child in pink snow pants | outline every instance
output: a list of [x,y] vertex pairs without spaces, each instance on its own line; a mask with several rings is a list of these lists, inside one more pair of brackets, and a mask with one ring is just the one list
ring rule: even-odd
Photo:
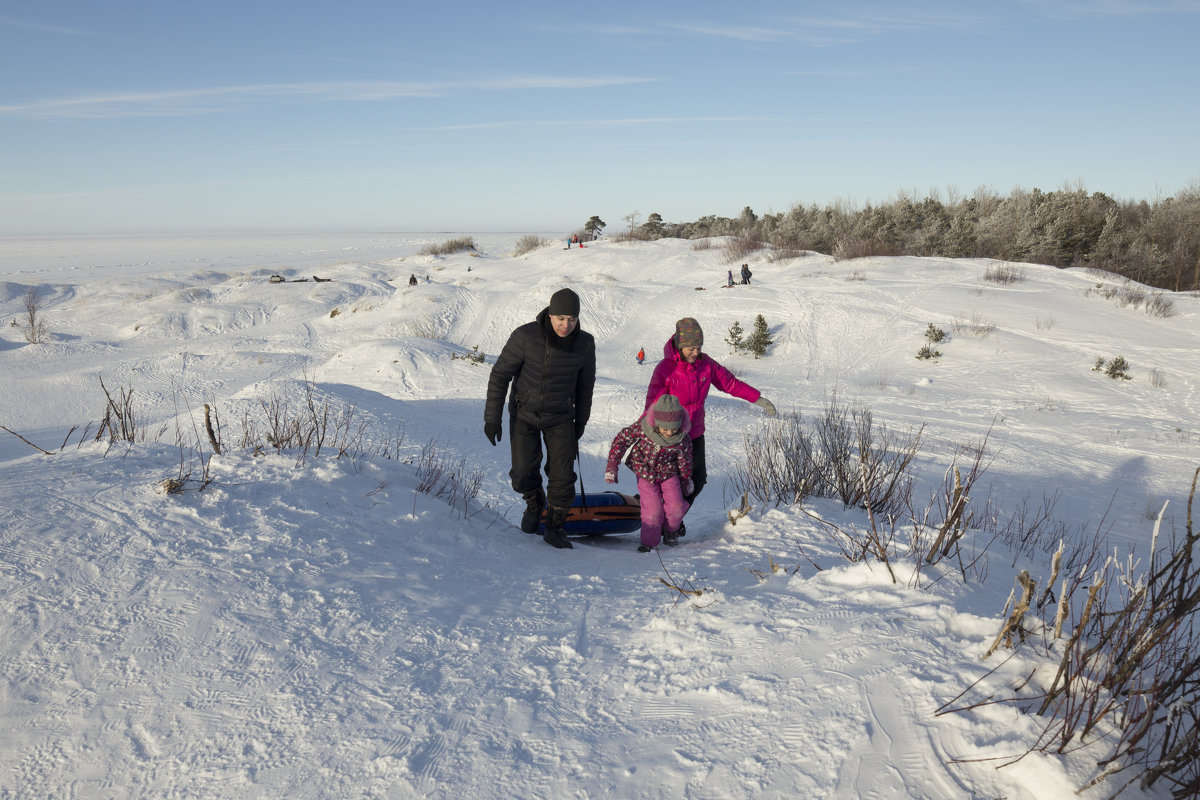
[[648,552],[663,543],[673,547],[678,542],[680,525],[689,505],[683,497],[691,489],[692,453],[689,416],[675,396],[666,393],[658,399],[639,421],[621,430],[614,439],[607,461],[605,479],[608,484],[617,484],[620,458],[628,451],[625,463],[637,476],[641,510],[641,542],[638,548],[639,552]]

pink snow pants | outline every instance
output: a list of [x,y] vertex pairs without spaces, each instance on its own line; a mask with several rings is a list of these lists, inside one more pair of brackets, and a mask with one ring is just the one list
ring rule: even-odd
[[651,547],[656,547],[660,544],[665,523],[665,530],[677,531],[689,506],[683,498],[680,477],[676,475],[660,483],[654,483],[638,477],[641,512],[641,544]]

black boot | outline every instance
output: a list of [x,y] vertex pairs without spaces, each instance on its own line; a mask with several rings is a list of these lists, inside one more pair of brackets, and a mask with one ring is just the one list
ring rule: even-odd
[[564,507],[550,507],[548,511],[546,529],[543,534],[544,541],[556,548],[563,549],[574,549],[567,537],[564,528],[565,521],[568,514],[568,509]]
[[668,546],[677,546],[680,535],[681,535],[680,531],[676,531],[664,530],[662,536],[662,543]]
[[521,520],[521,531],[532,534],[537,533],[541,523],[542,512],[546,505],[546,499],[544,491],[540,487],[534,492],[523,495],[527,505]]

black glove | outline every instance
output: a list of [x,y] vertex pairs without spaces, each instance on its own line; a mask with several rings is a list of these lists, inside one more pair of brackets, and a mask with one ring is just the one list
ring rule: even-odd
[[584,433],[586,423],[581,423],[577,421],[575,424],[574,430],[577,441],[581,439]]
[[484,428],[485,434],[493,446],[496,446],[498,442],[502,439],[502,427],[500,423],[486,422]]

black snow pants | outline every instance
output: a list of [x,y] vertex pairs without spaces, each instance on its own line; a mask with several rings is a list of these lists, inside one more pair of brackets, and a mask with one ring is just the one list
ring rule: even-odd
[[707,481],[704,435],[692,440],[693,454],[693,468],[692,475],[693,489],[691,493],[684,495],[684,498],[690,506],[702,490]]
[[542,466],[544,441],[547,504],[552,507],[566,508],[572,505],[575,495],[574,484],[577,478],[573,468],[577,453],[577,443],[574,430],[574,423],[570,421],[545,429],[540,429],[510,416],[510,443],[512,458],[512,466],[510,473],[513,488],[523,495],[535,492],[543,485],[539,471]]

